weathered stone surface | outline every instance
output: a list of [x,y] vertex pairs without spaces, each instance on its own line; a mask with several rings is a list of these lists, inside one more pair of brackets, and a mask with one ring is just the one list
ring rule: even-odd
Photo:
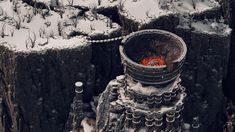
[[62,131],[65,123],[67,119],[70,108],[70,104],[74,95],[74,83],[79,80],[79,81],[86,82],[87,78],[87,71],[90,64],[91,56],[91,45],[80,47],[70,49],[57,50],[57,49],[48,50],[43,53],[26,53],[14,52],[2,46],[0,48],[1,57],[0,55],[1,82],[0,86],[3,91],[3,97],[4,104],[3,108],[5,119],[10,126],[5,125],[5,130],[25,132],[34,131],[34,132],[41,131],[48,131],[55,132]]
[[144,29],[160,29],[169,31],[173,32],[175,26],[176,28],[177,24],[178,26],[179,20],[177,16],[178,15],[172,14],[167,16],[162,16],[148,23],[144,24],[137,22],[127,18],[124,16],[120,15],[120,19],[123,27],[125,31],[132,32]]
[[[182,75],[182,79],[183,85],[187,88],[188,100],[186,101],[184,114],[186,118],[186,122],[190,122],[192,119],[192,117],[200,116],[201,123],[203,124],[203,131],[219,131],[222,126],[222,116],[224,108],[223,99],[224,98],[222,85],[222,81],[226,75],[230,46],[230,35],[226,36],[218,34],[209,34],[205,33],[189,28],[176,28],[176,33],[184,39],[187,45],[188,51],[184,68]],[[218,124],[216,126],[213,124]]]
[[98,13],[100,14],[104,14],[102,15],[109,17],[112,21],[117,23],[121,25],[121,23],[119,17],[118,10],[116,6],[108,8],[102,8],[98,9]]
[[[235,47],[235,31],[234,33],[235,27],[235,1],[231,0],[230,2],[230,6],[227,7],[230,7],[229,9],[227,8],[228,11],[230,9],[231,13],[229,16],[230,16],[231,21],[230,23],[233,30],[231,39],[230,56],[228,70],[228,75],[225,81],[224,82],[224,89],[225,93],[229,98],[233,100],[233,102],[235,101],[235,97],[234,94],[235,90],[233,86],[235,86],[235,80],[234,82],[235,78],[235,51],[234,53]],[[227,0],[223,0],[225,1]]]
[[99,98],[98,106],[97,107],[97,111],[96,115],[99,115],[96,118],[97,122],[96,123],[96,130],[99,130],[108,131],[108,129],[106,125],[107,125],[109,119],[107,118],[109,117],[108,114],[109,114],[108,112],[104,112],[104,111],[108,111],[110,107],[111,106],[106,104],[110,104],[110,97],[109,99],[110,95],[109,97],[110,93],[111,95],[110,91],[112,87],[113,86],[108,85],[106,89],[101,95]]
[[[121,43],[119,39],[118,41],[105,42],[101,43],[93,43],[92,46],[92,64],[94,64],[96,68],[95,67],[96,71],[95,77],[96,81],[94,91],[95,93],[93,94],[97,95],[104,91],[105,88],[109,81],[122,73],[121,58],[120,60],[119,49],[118,50],[120,42]],[[117,33],[112,35],[111,37],[103,36],[98,36],[91,38],[94,39],[98,39],[96,40],[112,38],[121,35],[121,32],[117,32]]]

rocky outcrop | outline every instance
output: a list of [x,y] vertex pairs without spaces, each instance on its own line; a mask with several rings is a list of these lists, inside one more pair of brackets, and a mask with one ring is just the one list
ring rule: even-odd
[[[190,25],[178,26],[176,29],[176,33],[184,39],[187,45],[188,51],[184,68],[182,75],[183,86],[187,87],[188,98],[185,105],[185,116],[186,121],[191,122],[192,117],[199,116],[202,124],[203,131],[217,131],[221,129],[222,125],[222,118],[224,107],[224,97],[222,83],[223,80],[226,76],[229,56],[230,46],[231,29],[227,26],[213,20],[211,22],[207,21],[195,21],[189,24]],[[219,31],[213,31],[212,26],[213,28],[216,24],[218,27],[214,29],[221,30]],[[218,124],[216,126],[213,124]],[[203,27],[203,30],[200,29]]]
[[[104,91],[104,90],[110,79],[114,79],[116,76],[121,74],[122,72],[121,60],[120,57],[118,48],[120,43],[121,43],[119,39],[118,41],[114,41],[98,43],[93,43],[92,48],[92,64],[94,64],[96,68],[95,75],[95,80],[96,84],[94,90],[94,95],[97,95]],[[98,36],[93,38],[94,39],[100,40],[101,38],[106,39],[111,38],[109,37],[102,36]],[[113,37],[122,35],[121,34],[120,32],[116,34],[111,35],[113,36]]]
[[235,31],[234,33],[235,27],[235,23],[234,25],[235,19],[235,2],[231,0],[230,3],[228,1],[227,3],[231,5],[227,6],[231,8],[227,8],[225,9],[230,10],[230,23],[233,30],[231,38],[231,41],[230,56],[228,70],[228,75],[224,83],[224,89],[225,93],[229,98],[233,100],[234,103],[235,99],[235,98],[233,94],[235,91],[235,89],[233,87],[235,84],[235,80],[234,82],[235,76],[235,51],[234,53],[235,45]]
[[0,47],[0,65],[1,77],[0,86],[3,93],[2,97],[3,101],[2,106],[3,115],[1,116],[3,123],[8,122],[0,125],[7,131],[20,132],[39,131],[48,131],[55,132],[62,131],[68,116],[70,105],[74,95],[74,83],[79,80],[85,83],[88,77],[87,74],[91,58],[91,45],[85,46],[78,46],[71,49],[51,49],[40,53],[36,52],[29,53],[15,52],[3,46]]

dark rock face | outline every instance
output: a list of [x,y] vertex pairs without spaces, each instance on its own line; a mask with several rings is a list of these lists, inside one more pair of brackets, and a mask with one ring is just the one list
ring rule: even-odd
[[172,14],[168,16],[162,16],[158,18],[153,21],[151,21],[151,22],[140,26],[140,24],[132,20],[125,17],[120,14],[120,19],[122,24],[125,31],[132,32],[144,29],[160,29],[169,31],[173,32],[174,31],[174,27],[176,27],[179,23],[179,19],[177,15],[176,14]]
[[[104,90],[110,79],[113,79],[118,75],[122,74],[122,68],[121,61],[118,48],[120,43],[121,43],[120,40],[119,41],[115,41],[99,43],[93,43],[92,46],[92,64],[94,64],[96,68],[95,69],[95,82],[94,95],[97,95],[104,91]],[[117,32],[117,34],[113,34],[112,37],[101,36],[97,36],[91,39],[98,39],[96,40],[112,38],[121,35],[121,32]]]
[[[108,120],[108,116],[109,118],[108,114],[110,113],[106,112],[107,113],[103,112],[109,110],[110,106],[111,105],[107,105],[105,104],[110,104],[110,100],[109,97],[110,97],[109,95],[111,94],[110,91],[112,87],[108,85],[106,89],[101,95],[99,100],[101,100],[103,99],[102,103],[101,101],[98,102],[97,116],[98,114],[99,116],[98,115],[96,120],[99,122],[96,122],[96,125],[97,129],[96,127],[97,131],[99,129],[103,129],[103,127],[107,124]],[[105,130],[109,131],[106,129],[105,129]],[[105,117],[107,118],[104,118]]]
[[[235,1],[231,0],[230,2],[231,14],[229,15],[230,17],[230,21],[231,19],[230,23],[233,30],[231,40],[230,56],[228,70],[228,75],[224,83],[224,87],[225,87],[224,89],[225,93],[229,98],[233,100],[234,103],[235,99],[235,96],[233,94],[235,91],[234,87],[233,87],[235,84],[235,80],[234,82],[235,78],[235,51],[234,53],[235,47],[235,31],[234,33],[235,27]],[[228,8],[227,9],[228,11]]]
[[[188,49],[188,53],[186,59],[186,61],[182,75],[182,80],[183,84],[187,89],[188,99],[185,105],[185,116],[186,122],[190,122],[193,118],[191,117],[200,116],[201,123],[204,131],[219,131],[222,126],[222,116],[224,108],[223,95],[222,80],[225,78],[226,74],[227,67],[229,55],[230,41],[230,36],[215,35],[206,34],[194,31],[190,29],[183,29],[177,28],[176,33],[183,38],[186,42]],[[216,126],[213,124],[218,124]]]
[[115,7],[106,8],[98,9],[98,13],[108,17],[114,22],[115,22],[121,25],[121,23],[119,17],[118,11],[117,7],[113,6]]
[[74,95],[74,83],[79,80],[79,81],[86,82],[87,78],[87,70],[90,64],[91,56],[91,46],[78,47],[73,49],[53,50],[49,50],[42,54],[34,53],[26,54],[28,53],[16,53],[1,46],[0,49],[1,56],[0,57],[0,62],[1,79],[0,86],[3,93],[4,106],[3,107],[4,121],[7,121],[10,126],[5,125],[5,130],[26,132],[33,131],[48,131],[55,132],[62,131],[65,123],[67,119],[70,108],[70,104]]

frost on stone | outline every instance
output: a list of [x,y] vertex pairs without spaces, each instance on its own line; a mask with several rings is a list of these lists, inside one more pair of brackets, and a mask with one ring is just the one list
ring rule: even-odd
[[178,11],[180,13],[189,13],[191,14],[196,13],[203,12],[207,10],[210,10],[215,8],[219,8],[220,6],[218,2],[214,0],[173,0],[173,4],[174,10]]
[[[64,21],[75,16],[81,11],[72,7],[58,7],[62,3],[59,1],[36,1],[34,4],[30,5],[21,1],[15,1],[11,2],[10,0],[5,1],[1,1],[0,6],[0,38],[1,36],[0,45],[6,46],[11,49],[17,51],[25,52],[34,51],[39,51],[45,49],[52,48],[75,47],[87,43],[85,37],[79,36],[81,37],[75,37],[71,39],[65,39],[62,35],[65,26],[67,26]],[[55,6],[57,10],[51,10],[50,7],[51,4],[56,4]]]
[[217,10],[221,9],[219,3],[214,0],[124,0],[120,0],[118,5],[117,6],[120,14],[127,19],[131,20],[133,22],[137,23],[141,26],[143,25],[152,23],[152,22],[162,18],[163,17],[178,16],[182,15],[186,16],[193,15],[199,15],[212,10]]
[[223,36],[227,36],[231,35],[231,33],[232,29],[227,25],[222,22],[221,22],[214,20],[203,20],[205,21],[200,21],[192,22],[191,26],[196,30],[194,31],[210,34],[219,34]]
[[225,19],[221,18],[217,20],[218,19],[210,19],[200,20],[195,20],[183,18],[181,18],[180,21],[179,25],[175,28],[181,28],[191,30],[195,32],[206,34],[215,35],[220,35],[226,37],[231,35],[232,29],[228,26],[230,25],[224,24],[224,20]]
[[148,0],[141,0],[137,1],[121,1],[119,7],[122,11],[119,12],[128,18],[133,20],[134,21],[138,22],[142,23],[141,22],[145,23],[150,21],[155,18],[155,19],[160,17],[161,16],[172,14],[174,12],[167,10],[166,11],[164,7],[163,9],[164,2],[165,3],[164,1]]
[[108,18],[102,15],[93,13],[89,11],[90,12],[86,12],[83,16],[75,17],[77,18],[72,18],[70,19],[66,22],[68,26],[66,26],[63,34],[68,37],[68,38],[74,34],[82,34],[90,36],[96,36],[100,35],[105,36],[109,36],[114,33],[118,31],[120,31],[121,27],[117,24],[113,22]]

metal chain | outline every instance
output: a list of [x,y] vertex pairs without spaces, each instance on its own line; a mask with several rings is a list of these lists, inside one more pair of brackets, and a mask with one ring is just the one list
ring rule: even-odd
[[116,41],[121,40],[128,35],[124,35],[124,36],[117,37],[106,39],[96,40],[92,40],[88,38],[87,40],[89,40],[86,42],[91,43],[106,43]]

